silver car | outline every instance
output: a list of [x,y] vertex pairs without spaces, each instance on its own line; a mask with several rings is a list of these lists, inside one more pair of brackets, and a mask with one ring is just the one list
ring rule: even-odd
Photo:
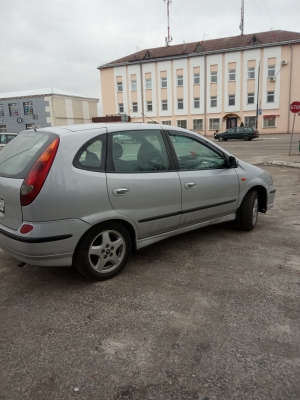
[[234,220],[241,229],[249,231],[256,226],[258,212],[266,213],[274,204],[275,191],[271,176],[261,169],[238,160],[225,150],[198,134],[176,127],[148,124],[91,124],[30,130],[22,132],[0,152],[0,247],[15,258],[26,264],[45,266],[74,266],[84,275],[91,278],[101,280],[114,276],[124,267],[133,251],[175,235],[210,225]]

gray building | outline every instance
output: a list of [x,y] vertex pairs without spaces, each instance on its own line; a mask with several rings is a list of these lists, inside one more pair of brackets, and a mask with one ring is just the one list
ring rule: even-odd
[[92,122],[92,118],[98,116],[97,105],[99,100],[95,98],[90,98],[53,88],[48,88],[44,89],[32,90],[17,92],[4,93],[0,94],[0,132],[14,132],[18,133],[24,130],[39,127],[57,126],[79,124]]

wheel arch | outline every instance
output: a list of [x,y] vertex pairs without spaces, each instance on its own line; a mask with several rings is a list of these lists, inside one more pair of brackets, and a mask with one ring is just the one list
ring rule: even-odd
[[255,190],[256,190],[258,194],[258,211],[262,213],[266,213],[267,209],[267,192],[266,188],[260,185],[257,185],[252,187],[246,192],[244,198],[250,191]]

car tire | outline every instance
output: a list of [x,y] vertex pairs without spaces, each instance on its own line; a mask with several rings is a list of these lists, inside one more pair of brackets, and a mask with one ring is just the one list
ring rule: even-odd
[[227,138],[223,138],[224,142],[225,141],[229,140]]
[[246,136],[243,136],[243,141],[248,141],[248,136],[244,135]]
[[125,266],[131,255],[132,243],[129,233],[124,226],[116,222],[105,222],[94,227],[83,236],[76,249],[73,260],[73,264],[80,273],[86,277],[96,280],[105,280],[111,278],[119,273]]
[[255,226],[257,222],[258,208],[258,194],[256,190],[250,190],[245,196],[240,207],[239,214],[239,228],[245,231],[251,231]]
[[222,137],[218,137],[218,141],[224,141],[224,138]]

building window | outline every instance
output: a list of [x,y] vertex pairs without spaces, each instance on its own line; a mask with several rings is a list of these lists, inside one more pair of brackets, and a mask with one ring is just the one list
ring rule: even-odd
[[123,92],[123,87],[122,82],[117,82],[117,91],[119,92]]
[[267,103],[275,102],[274,101],[274,91],[268,91],[267,94]]
[[120,103],[118,104],[119,108],[119,113],[124,113],[124,107],[123,103]]
[[244,120],[244,126],[247,127],[255,127],[256,125],[256,117],[254,116],[248,116],[250,117],[245,117]]
[[203,130],[203,119],[194,119],[193,122],[193,130]]
[[31,102],[24,102],[23,105],[24,111],[24,115],[32,115],[33,113],[33,103]]
[[149,121],[147,121],[147,124],[157,124],[157,121],[153,120]]
[[254,104],[254,93],[248,93],[247,96],[247,104]]
[[277,120],[276,116],[272,117],[274,116],[266,117],[266,119],[264,115],[263,120],[263,128],[272,128],[276,127],[276,118]]
[[165,121],[162,121],[162,125],[171,125],[171,121],[169,120]]
[[4,105],[2,104],[0,104],[0,117],[4,117],[5,116],[4,111]]
[[235,104],[235,95],[229,95],[228,98],[228,102],[229,106],[234,106]]
[[6,125],[0,125],[0,131],[1,133],[6,132],[7,132],[6,127]]
[[9,112],[10,116],[18,116],[19,114],[18,106],[17,103],[13,103],[9,104]]
[[137,102],[133,102],[132,105],[132,111],[134,112],[138,112],[138,103]]
[[150,79],[146,79],[145,82],[145,88],[148,89],[152,89],[152,80]]
[[136,91],[137,89],[137,81],[135,80],[131,80],[131,89],[132,91]]
[[236,79],[236,70],[234,69],[230,70],[229,71],[229,81],[235,81]]
[[268,77],[274,77],[275,75],[275,65],[269,65],[268,68]]
[[183,76],[179,75],[181,76],[177,76],[177,86],[183,86]]
[[162,77],[161,80],[161,88],[167,88],[167,78],[166,77]]
[[210,118],[209,121],[209,129],[212,130],[219,130],[220,128],[220,119],[218,118]]
[[147,101],[147,111],[152,111],[153,110],[152,105],[152,101]]
[[217,71],[212,71],[211,74],[211,83],[217,83]]
[[162,100],[162,110],[168,110],[168,104],[167,100]]
[[182,129],[187,129],[187,120],[178,120],[177,123],[177,127],[184,128]]
[[200,108],[200,98],[194,98],[194,108]]
[[178,108],[179,109],[183,109],[184,108],[183,103],[183,99],[179,99],[177,100]]
[[212,96],[211,99],[211,107],[217,107],[217,96]]
[[34,129],[35,128],[35,124],[26,124],[26,130]]
[[255,79],[255,67],[249,67],[248,70],[248,79]]
[[200,84],[200,74],[198,73],[194,73],[194,84]]

